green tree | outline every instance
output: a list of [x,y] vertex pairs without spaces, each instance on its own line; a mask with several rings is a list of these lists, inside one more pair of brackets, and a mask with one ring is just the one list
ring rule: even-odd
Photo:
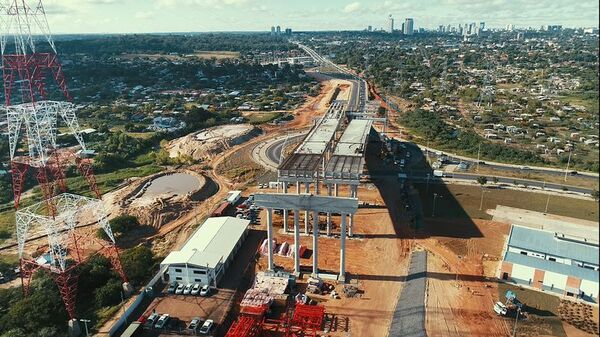
[[134,248],[133,248],[126,251],[121,254],[121,261],[124,271],[132,285],[140,285],[147,280],[152,273],[153,259],[153,254],[151,250],[144,246],[139,246]]
[[482,187],[488,183],[488,178],[484,176],[481,176],[477,178],[477,183],[481,185],[481,187]]
[[121,281],[116,279],[111,279],[110,281],[95,290],[95,304],[101,307],[114,305],[120,302],[121,298],[122,286]]
[[599,201],[600,199],[600,192],[598,190],[594,189],[591,194],[593,199],[596,201]]
[[110,220],[109,223],[113,232],[120,233],[124,233],[133,229],[140,225],[137,217],[130,215],[120,215]]

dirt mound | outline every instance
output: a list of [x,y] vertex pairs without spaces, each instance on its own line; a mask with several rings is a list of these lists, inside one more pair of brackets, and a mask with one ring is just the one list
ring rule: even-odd
[[241,144],[261,134],[262,130],[260,128],[247,124],[239,124],[235,125],[225,125],[211,128],[176,139],[170,142],[165,148],[169,153],[170,157],[174,158],[183,155],[191,156],[195,160],[207,160],[217,154],[227,150],[233,146]]

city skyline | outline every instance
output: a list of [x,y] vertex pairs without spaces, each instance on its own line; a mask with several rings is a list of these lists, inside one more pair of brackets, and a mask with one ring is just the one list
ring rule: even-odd
[[539,27],[543,25],[561,25],[565,27],[598,27],[599,9],[597,1],[588,0],[576,2],[543,0],[535,3],[523,0],[512,1],[508,0],[479,1],[455,0],[427,0],[420,3],[396,3],[384,0],[358,1],[331,0],[325,4],[312,0],[301,2],[285,2],[270,0],[156,0],[151,1],[135,0],[52,0],[45,2],[49,20],[54,32],[58,34],[87,33],[134,33],[179,32],[242,31],[267,31],[273,26],[289,27],[296,31],[364,30],[368,25],[376,29],[387,28],[390,13],[397,22],[404,22],[405,18],[414,18],[414,28],[434,29],[440,25],[456,25],[460,23],[485,21],[488,28],[502,28],[509,24],[516,28]]

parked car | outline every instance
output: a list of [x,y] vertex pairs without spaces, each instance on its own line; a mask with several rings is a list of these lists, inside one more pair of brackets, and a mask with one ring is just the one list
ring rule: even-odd
[[179,284],[176,289],[175,292],[175,294],[179,294],[178,295],[183,293],[184,289],[185,286],[183,284]]
[[200,291],[200,284],[196,283],[195,283],[192,288],[191,291],[191,295],[198,295]]
[[184,287],[183,294],[185,295],[189,295],[191,292],[193,286],[192,284],[188,284]]
[[210,294],[210,287],[209,285],[205,285],[201,288],[200,292],[200,296],[206,297],[207,296]]
[[189,330],[196,332],[200,326],[201,322],[201,319],[198,317],[194,317],[190,322],[187,328]]
[[503,316],[507,314],[507,307],[501,302],[496,302],[494,306],[494,310],[498,315],[502,315]]
[[167,293],[172,294],[174,294],[178,286],[178,283],[176,281],[172,281],[174,282],[171,282],[167,290]]
[[211,330],[214,324],[214,321],[210,319],[207,319],[202,326],[199,331],[202,334],[208,334]]
[[170,316],[169,314],[163,314],[157,321],[154,327],[158,329],[162,329],[166,324],[169,320]]
[[155,325],[157,320],[159,319],[160,315],[156,313],[152,313],[146,320],[145,325],[145,327],[150,328],[151,328]]

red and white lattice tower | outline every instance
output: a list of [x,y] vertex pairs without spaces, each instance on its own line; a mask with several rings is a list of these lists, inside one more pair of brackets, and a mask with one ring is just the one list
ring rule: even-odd
[[[23,290],[27,295],[32,274],[42,267],[50,272],[58,286],[70,318],[75,318],[75,297],[77,290],[78,266],[86,261],[93,253],[107,256],[125,283],[126,278],[121,267],[113,235],[108,223],[89,159],[81,158],[68,151],[59,151],[57,144],[57,129],[62,122],[74,136],[82,150],[86,149],[69,92],[41,0],[0,0],[0,43],[5,105],[0,108],[7,118],[12,179],[16,214],[16,223]],[[89,198],[67,193],[65,167],[75,164],[88,183],[96,199]],[[31,170],[43,194],[43,201],[23,209],[19,208],[27,173]],[[27,254],[25,248],[31,234],[47,236],[48,246],[44,255],[46,259],[34,259]],[[94,227],[103,229],[110,241],[96,239]],[[65,101],[47,100],[50,90],[58,91]],[[77,230],[77,226],[87,226],[86,231]]]

